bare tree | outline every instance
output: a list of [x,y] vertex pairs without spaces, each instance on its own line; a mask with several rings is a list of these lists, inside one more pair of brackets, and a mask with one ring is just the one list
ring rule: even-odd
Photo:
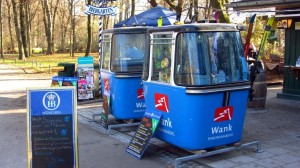
[[176,20],[179,21],[180,21],[181,16],[183,9],[184,0],[178,0],[176,5],[174,2],[174,0],[164,0],[176,13],[177,17]]
[[[85,56],[88,56],[90,52],[91,48],[92,37],[91,22],[91,15],[87,15],[87,45],[86,49]],[[87,4],[90,5],[91,5],[91,0],[88,0]]]
[[24,5],[25,7],[26,0],[21,0],[19,4],[19,8],[20,22],[20,31],[22,43],[23,49],[25,56],[26,57],[30,56],[29,55],[27,45],[26,29],[27,27],[25,24],[26,21],[25,16]]
[[131,0],[131,16],[134,16],[135,14],[135,0]]
[[53,47],[52,42],[53,44],[52,37],[52,19],[51,14],[49,8],[49,1],[47,0],[43,0],[42,4],[43,10],[43,19],[45,30],[45,32],[47,40],[47,50],[46,54],[48,55],[53,54],[53,50],[52,45]]
[[156,7],[158,5],[156,1],[157,0],[147,0],[150,4],[152,7]]
[[75,30],[75,2],[74,0],[70,0],[68,1],[69,5],[69,14],[71,18],[71,24],[70,22],[71,27],[70,32],[70,56],[73,57],[75,56],[75,43],[76,39]]
[[19,23],[18,18],[17,5],[16,0],[11,0],[13,9],[14,16],[14,20],[16,35],[16,37],[18,44],[19,60],[25,60],[22,44],[22,41],[20,37],[21,36],[20,31]]
[[60,30],[58,31],[59,33],[60,42],[59,49],[60,52],[65,52],[66,50],[66,40],[68,28],[68,24],[70,21],[71,17],[67,11],[68,11],[67,6],[66,8],[66,3],[63,1],[61,1],[61,2],[58,14],[59,20],[60,25],[59,23]]
[[198,21],[200,17],[199,14],[198,6],[199,6],[198,0],[193,0],[194,9],[194,13],[196,18],[195,17],[196,21]]
[[2,16],[2,1],[0,1],[0,51],[1,49],[0,54],[0,58],[4,58],[3,49],[3,31]]
[[13,30],[12,27],[12,14],[11,16],[12,12],[11,11],[12,5],[10,0],[6,0],[7,12],[7,19],[8,25],[7,23],[8,27],[10,40],[10,47],[7,48],[10,48],[10,51],[14,51],[15,44],[14,41],[12,30]]

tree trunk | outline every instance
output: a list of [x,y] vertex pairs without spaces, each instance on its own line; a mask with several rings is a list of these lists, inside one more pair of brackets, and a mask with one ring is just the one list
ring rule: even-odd
[[199,21],[200,15],[199,11],[198,6],[199,5],[198,0],[194,0],[194,3],[193,1],[195,8],[194,9],[194,13],[196,22]]
[[[88,56],[90,52],[91,48],[92,37],[91,22],[91,15],[88,15],[87,18],[87,45],[86,49],[85,56]],[[88,5],[92,4],[91,3],[91,0],[88,0]]]
[[20,31],[22,43],[23,49],[25,56],[26,57],[28,57],[28,50],[27,45],[26,34],[26,30],[25,21],[26,21],[24,9],[24,5],[25,1],[21,1],[19,4],[20,24]]
[[73,10],[72,11],[73,15],[71,15],[72,17],[72,37],[73,35],[72,44],[72,57],[75,57],[75,47],[76,41],[75,26],[76,26],[75,23],[75,7],[74,0],[72,0],[73,2]]
[[176,11],[176,16],[177,14],[176,20],[179,21],[180,21],[181,17],[181,16],[183,9],[184,0],[178,0],[177,4],[176,6],[173,0],[165,0],[165,1],[172,9]]
[[48,0],[44,0],[43,5],[43,15],[44,13],[43,19],[45,27],[45,32],[47,40],[47,50],[46,54],[49,55],[53,54],[53,50],[52,45],[53,47],[52,36],[52,23],[51,14],[49,9]]
[[[198,7],[194,7],[193,4],[193,0],[189,0],[190,3],[189,6],[188,18],[193,22],[192,17],[193,19],[193,7],[195,9]],[[194,17],[195,17],[195,16],[194,15]]]
[[[129,15],[129,6],[130,5],[125,5],[125,18],[128,18],[129,17],[128,13]],[[129,0],[125,0],[126,2],[126,4],[129,4]]]
[[55,5],[54,8],[53,12],[52,25],[51,32],[52,30],[51,35],[51,46],[53,53],[55,52],[54,41],[54,33],[53,33],[55,29],[55,27],[56,15],[60,0],[57,0]]
[[131,0],[131,16],[134,16],[135,14],[135,0]]
[[16,33],[16,37],[18,44],[19,56],[19,60],[25,60],[24,54],[23,51],[22,42],[20,36],[21,36],[20,31],[18,18],[17,13],[18,13],[17,10],[17,5],[15,0],[11,0],[13,8],[14,18],[15,29]]
[[[70,28],[71,26],[70,33],[70,55],[71,57],[75,57],[75,52],[74,54],[75,50],[74,52],[75,48],[74,47],[75,43],[74,45],[75,41],[75,13],[74,0],[69,0],[69,15],[71,19],[70,20]],[[73,14],[73,10],[74,12],[74,17]]]
[[31,31],[31,21],[29,21],[31,16],[30,13],[30,1],[27,1],[25,9],[26,19],[26,35],[27,39],[28,51],[28,56],[30,57],[32,54],[31,37],[30,38]]
[[125,0],[120,0],[120,8],[119,17],[119,21],[122,21],[123,19],[123,6],[124,2],[123,1]]
[[11,22],[12,24],[11,17],[12,17],[11,14],[11,2],[10,0],[6,0],[6,3],[8,11],[8,18],[7,16],[8,20],[7,19],[8,23],[9,34],[10,40],[10,45],[9,49],[10,47],[9,51],[11,51],[9,52],[14,51],[15,44],[14,41],[12,31],[12,27]]
[[[61,21],[60,27],[61,31],[60,29],[60,52],[66,52],[66,44],[67,32],[67,28],[70,18],[71,17],[66,14],[66,11],[64,10],[61,12],[60,19],[60,23]],[[66,4],[64,1],[63,4],[63,9],[64,9],[68,9],[66,8]],[[67,16],[67,20],[65,23],[64,18]]]
[[3,31],[2,16],[2,1],[0,1],[0,51],[1,49],[0,54],[0,58],[4,58],[3,47]]
[[152,7],[156,7],[158,5],[156,1],[157,0],[150,0],[150,2],[148,1]]

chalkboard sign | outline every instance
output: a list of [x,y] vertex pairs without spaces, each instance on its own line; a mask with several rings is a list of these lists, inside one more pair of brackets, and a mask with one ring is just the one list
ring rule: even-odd
[[160,120],[162,114],[159,112],[145,112],[145,114],[141,121],[141,122],[131,141],[128,146],[126,150],[128,153],[139,159],[141,159],[144,152],[150,140],[153,135]]
[[76,101],[76,87],[65,87],[55,88],[54,87],[47,89],[28,89],[27,94],[28,124],[28,168],[71,168],[78,167],[77,133],[77,120]]

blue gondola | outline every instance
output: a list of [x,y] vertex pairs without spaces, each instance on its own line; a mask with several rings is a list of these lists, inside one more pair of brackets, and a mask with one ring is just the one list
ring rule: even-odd
[[248,94],[250,86],[249,82],[248,69],[243,53],[243,48],[240,33],[236,26],[232,24],[208,23],[194,23],[192,24],[165,26],[157,28],[149,28],[148,32],[150,35],[150,54],[148,58],[145,58],[145,67],[143,71],[143,85],[146,104],[146,112],[158,111],[163,113],[162,118],[156,130],[155,137],[184,149],[191,150],[199,150],[234,143],[241,140],[246,109]]
[[139,119],[143,117],[145,110],[145,104],[142,86],[141,85],[141,79],[144,57],[148,57],[149,53],[149,39],[147,36],[147,27],[127,27],[125,28],[120,28],[104,30],[103,35],[101,69],[100,68],[101,76],[101,85],[102,93],[108,94],[110,98],[109,101],[110,113],[117,119],[123,120],[132,119]]

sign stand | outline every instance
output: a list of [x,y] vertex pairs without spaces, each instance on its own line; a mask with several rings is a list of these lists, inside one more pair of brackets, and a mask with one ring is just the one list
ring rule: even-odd
[[39,168],[43,167],[60,168],[68,168],[66,167],[78,168],[78,160],[77,121],[77,101],[76,91],[76,87],[70,87],[34,88],[27,89],[27,130],[28,164],[28,168]]
[[145,112],[145,114],[138,128],[133,137],[126,150],[128,153],[139,159],[141,159],[144,152],[147,147],[150,140],[154,133],[162,115],[162,113],[158,112]]
[[218,154],[228,152],[235,150],[236,150],[247,147],[254,145],[258,146],[256,152],[260,153],[265,151],[263,149],[262,151],[261,145],[259,141],[254,141],[252,142],[246,143],[244,144],[236,143],[231,146],[214,150],[210,151],[203,150],[195,151],[187,151],[194,154],[195,155],[193,155],[177,158],[175,160],[175,168],[179,168],[179,166],[180,162],[187,161],[204,157]]

